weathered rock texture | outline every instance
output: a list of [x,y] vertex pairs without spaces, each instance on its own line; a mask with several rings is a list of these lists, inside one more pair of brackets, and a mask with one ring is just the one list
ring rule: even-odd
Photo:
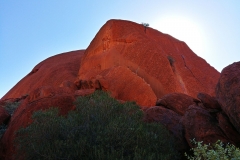
[[185,131],[185,137],[188,142],[188,143],[192,148],[191,140],[194,139],[197,141],[202,141],[207,144],[216,142],[217,140],[221,140],[224,142],[228,142],[227,138],[218,125],[218,123],[217,119],[213,116],[206,110],[196,105],[190,105],[188,109],[183,117],[183,124]]
[[33,68],[31,72],[16,84],[7,94],[2,97],[2,99],[14,98],[18,98],[24,95],[28,94],[32,91],[42,86],[46,86],[48,85],[57,87],[61,85],[64,81],[68,81],[72,82],[76,79],[78,72],[81,58],[84,52],[84,50],[80,50],[78,51],[74,51],[66,53],[59,54],[51,57],[41,62]]
[[221,75],[218,82],[216,89],[216,96],[218,100],[218,101],[221,105],[222,109],[227,115],[229,118],[229,119],[233,125],[237,130],[240,134],[240,62],[236,62],[228,66],[222,70]]
[[[102,27],[90,44],[85,53],[82,60],[78,76],[78,81],[88,81],[92,79],[97,79],[98,75],[102,75],[102,71],[106,75],[110,74],[111,69],[117,66],[121,66],[132,71],[137,76],[142,78],[145,83],[149,85],[155,94],[157,98],[161,98],[163,95],[174,92],[184,93],[193,97],[196,97],[197,93],[200,92],[208,93],[210,95],[214,95],[215,86],[219,77],[219,73],[204,60],[191,51],[191,50],[185,43],[151,28],[147,28],[146,33],[144,31],[144,26],[130,21],[114,20],[110,20]],[[133,87],[129,88],[124,91],[121,90],[128,82],[117,85],[120,86],[113,91],[125,93],[132,92]],[[119,74],[114,76],[112,74],[112,79],[119,79],[123,80],[127,78],[125,74]],[[135,88],[136,88],[144,82],[140,81],[134,84]],[[149,103],[148,106],[152,106],[156,103]],[[111,85],[112,81],[108,81],[108,84]]]
[[188,149],[188,145],[184,137],[184,131],[182,123],[182,118],[180,115],[173,111],[162,106],[155,106],[147,109],[146,108],[144,120],[147,122],[157,122],[163,125],[173,134],[176,139],[177,146],[179,150],[183,151],[187,149]]

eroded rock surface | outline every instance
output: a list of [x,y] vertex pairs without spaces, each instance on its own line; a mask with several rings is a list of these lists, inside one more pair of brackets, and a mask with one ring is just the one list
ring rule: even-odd
[[229,142],[228,138],[225,135],[221,129],[218,125],[218,123],[217,119],[213,116],[206,110],[196,105],[191,105],[185,113],[183,117],[183,124],[185,131],[185,137],[190,147],[193,147],[191,140],[195,139],[197,141],[203,141],[204,144],[214,143],[218,140],[222,140],[224,142]]
[[48,58],[45,60],[41,62],[32,69],[32,71],[16,84],[7,94],[2,97],[2,99],[17,98],[21,97],[21,96],[29,94],[32,91],[42,86],[52,86],[57,87],[67,81],[74,82],[77,76],[80,65],[81,58],[84,52],[84,50],[80,50],[78,51],[74,51],[66,53],[59,54]]
[[[214,95],[215,86],[219,77],[219,73],[204,60],[196,55],[185,43],[170,36],[148,27],[145,34],[144,30],[144,26],[133,22],[120,20],[110,20],[103,26],[92,41],[88,48],[87,48],[82,60],[78,76],[78,81],[87,81],[93,79],[112,67],[121,66],[128,68],[139,77],[140,77],[151,87],[157,98],[160,98],[166,94],[175,92],[184,93],[195,98],[198,92],[204,92],[210,95]],[[126,94],[131,91],[133,87],[123,92]],[[111,85],[111,81],[106,82]],[[134,84],[136,89],[138,84]],[[124,75],[119,75],[120,77]]]

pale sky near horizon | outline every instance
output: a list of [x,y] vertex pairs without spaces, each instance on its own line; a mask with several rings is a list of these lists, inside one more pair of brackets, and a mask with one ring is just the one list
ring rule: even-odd
[[190,48],[199,56],[203,58],[212,66],[220,72],[226,66],[232,63],[240,60],[240,1],[236,0],[168,0],[122,0],[118,1],[110,0],[93,0],[89,1],[77,0],[45,0],[37,1],[23,0],[19,1],[9,0],[0,0],[0,98],[6,94],[12,87],[32,70],[32,68],[45,59],[53,55],[74,50],[86,49],[91,41],[104,23],[110,19],[120,19],[133,21],[139,23],[145,22],[150,24],[150,27],[171,35],[174,37],[187,43]]

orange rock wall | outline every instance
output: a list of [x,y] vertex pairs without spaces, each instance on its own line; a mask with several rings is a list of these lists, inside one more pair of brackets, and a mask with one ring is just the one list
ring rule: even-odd
[[[166,94],[174,92],[179,92],[187,94],[193,97],[196,97],[198,92],[204,92],[214,96],[215,86],[219,77],[219,72],[212,67],[204,60],[191,51],[191,50],[185,43],[151,28],[147,28],[146,33],[144,31],[144,26],[130,21],[114,20],[110,20],[102,27],[86,50],[81,62],[80,69],[78,75],[78,80],[89,80],[94,79],[103,72],[111,67],[122,66],[129,69],[138,76],[142,78],[152,89],[157,97],[159,98]],[[120,78],[125,75],[119,75],[114,78]]]

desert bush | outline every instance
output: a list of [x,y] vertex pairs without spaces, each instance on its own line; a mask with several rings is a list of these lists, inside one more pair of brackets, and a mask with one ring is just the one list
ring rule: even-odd
[[4,107],[7,112],[11,115],[13,115],[14,111],[17,109],[20,104],[20,102],[7,102]]
[[196,147],[191,149],[193,152],[193,156],[187,155],[185,152],[186,157],[191,160],[240,160],[240,149],[231,144],[227,144],[225,145],[219,140],[213,144],[202,144],[202,142],[197,142],[194,140],[192,140],[192,143],[197,146]]
[[101,160],[136,159],[144,159],[149,160],[154,159],[179,159],[179,153],[175,150],[174,139],[162,125],[154,123],[145,123],[142,121],[143,113],[137,105],[132,102],[120,103],[116,100],[110,97],[107,93],[101,91],[97,91],[91,95],[84,97],[79,97],[76,101],[76,111],[70,111],[67,116],[59,116],[58,109],[56,108],[52,108],[46,111],[38,111],[33,114],[33,123],[25,128],[22,128],[17,132],[15,144],[17,153],[14,157],[31,160],[44,159],[97,159]]

